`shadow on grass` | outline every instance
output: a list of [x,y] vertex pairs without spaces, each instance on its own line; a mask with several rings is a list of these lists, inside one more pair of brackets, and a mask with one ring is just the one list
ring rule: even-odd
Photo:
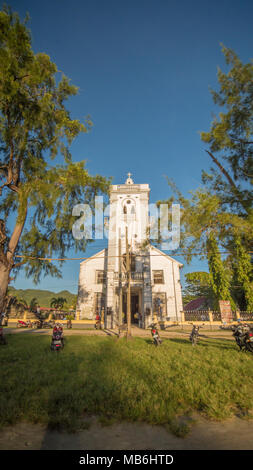
[[169,338],[168,341],[175,343],[179,345],[188,345],[192,348],[205,347],[212,347],[220,349],[230,350],[234,350],[237,349],[235,342],[231,341],[230,339],[212,338],[205,336],[200,336],[198,340],[198,341],[197,345],[193,346],[192,345],[190,340],[179,338]]
[[[188,383],[191,378],[195,393],[198,395],[199,383],[195,376],[202,359],[202,354],[196,354],[196,360],[189,376],[189,351],[194,349],[202,351],[208,346],[233,350],[235,346],[229,339],[227,344],[219,344],[212,339],[202,341],[193,349],[190,341],[182,338],[164,339],[162,345],[157,348],[152,345],[152,338],[133,338],[129,341],[112,337],[69,337],[66,347],[61,353],[50,351],[50,337],[36,335],[22,338],[18,335],[11,335],[11,351],[5,353],[6,366],[2,372],[10,381],[4,385],[8,397],[11,401],[7,411],[3,410],[6,417],[8,412],[12,413],[14,421],[19,416],[48,424],[48,429],[76,431],[87,425],[87,416],[94,415],[107,422],[120,421],[142,421],[151,424],[175,423],[175,417],[186,412],[189,408],[199,410],[204,397],[194,395],[194,403],[187,394]],[[207,374],[204,386],[209,383],[208,367],[203,371]],[[173,347],[175,343],[179,348]],[[216,396],[214,390],[213,400]]]
[[110,330],[106,328],[102,329],[104,330],[100,330],[102,331],[108,336],[114,337],[118,337],[119,336],[118,333],[112,330]]

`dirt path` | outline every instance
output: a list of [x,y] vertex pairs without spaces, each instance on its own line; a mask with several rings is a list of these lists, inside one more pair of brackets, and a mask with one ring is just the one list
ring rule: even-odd
[[[107,336],[117,337],[117,330],[105,329],[107,330],[96,330],[93,328],[85,329],[79,328],[81,329],[74,328],[69,330],[64,327],[64,335],[67,336],[83,335],[84,336]],[[200,338],[226,339],[235,341],[230,331],[224,331],[217,329],[212,331],[208,330],[201,330]],[[9,327],[11,328],[6,328],[5,333],[8,334],[19,334],[23,333],[28,334],[33,334],[52,335],[52,329],[37,329],[19,328]],[[163,338],[184,338],[188,340],[191,329],[187,330],[183,330],[179,328],[175,330],[169,330],[164,331],[160,331],[160,336]],[[151,337],[150,331],[142,329],[136,328],[132,328],[132,337]]]
[[189,434],[184,438],[177,437],[161,426],[153,426],[141,423],[124,423],[103,427],[98,422],[94,416],[91,421],[89,429],[75,434],[61,433],[49,430],[41,425],[34,425],[23,423],[7,428],[0,432],[0,450],[79,450],[202,450],[253,450],[253,420],[247,421],[236,417],[221,423],[205,420],[204,418],[198,417]]

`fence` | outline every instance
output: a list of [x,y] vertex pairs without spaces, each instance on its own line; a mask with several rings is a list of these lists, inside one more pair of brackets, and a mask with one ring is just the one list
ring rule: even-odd
[[240,319],[243,321],[253,321],[253,312],[241,311],[240,313],[239,311]]
[[[191,311],[184,311],[184,320],[187,321],[204,321],[202,322],[208,321],[209,323],[210,319],[209,314],[210,312],[207,310],[195,310]],[[219,312],[213,311],[212,312],[212,320],[215,321],[221,321],[221,315]]]
[[[183,317],[185,322],[190,322],[195,321],[202,322],[200,321],[207,322],[222,322],[222,317],[220,312],[218,311],[202,310],[194,310],[190,311],[183,311]],[[232,314],[232,321],[236,321],[239,319],[243,321],[252,321],[253,323],[253,312],[241,311],[233,311]]]

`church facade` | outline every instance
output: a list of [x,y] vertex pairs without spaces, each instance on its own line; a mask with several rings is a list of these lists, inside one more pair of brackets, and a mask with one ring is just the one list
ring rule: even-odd
[[180,277],[180,269],[183,265],[154,246],[147,242],[147,233],[149,225],[149,197],[150,189],[148,184],[135,184],[129,174],[125,184],[112,185],[110,191],[110,211],[108,237],[108,247],[94,255],[80,264],[77,309],[80,319],[94,319],[97,314],[103,314],[107,327],[116,327],[121,321],[126,321],[127,301],[127,282],[126,263],[127,239],[130,252],[130,269],[131,321],[144,329],[150,324],[155,316],[160,321],[180,321],[182,309],[183,311]]

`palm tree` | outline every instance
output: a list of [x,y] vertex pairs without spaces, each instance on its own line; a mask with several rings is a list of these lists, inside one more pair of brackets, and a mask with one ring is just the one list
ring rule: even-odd
[[37,298],[33,297],[35,298],[32,298],[29,305],[29,309],[30,311],[34,311],[36,308],[38,304]]
[[55,308],[56,309],[62,309],[65,302],[66,304],[67,302],[67,300],[66,299],[62,297],[58,297],[58,298],[55,297],[51,299],[51,301],[50,306]]
[[15,295],[13,295],[7,294],[5,298],[5,309],[8,316],[10,313],[11,307],[14,307],[16,311],[22,312],[26,309],[28,308],[27,302],[23,298],[19,298]]

